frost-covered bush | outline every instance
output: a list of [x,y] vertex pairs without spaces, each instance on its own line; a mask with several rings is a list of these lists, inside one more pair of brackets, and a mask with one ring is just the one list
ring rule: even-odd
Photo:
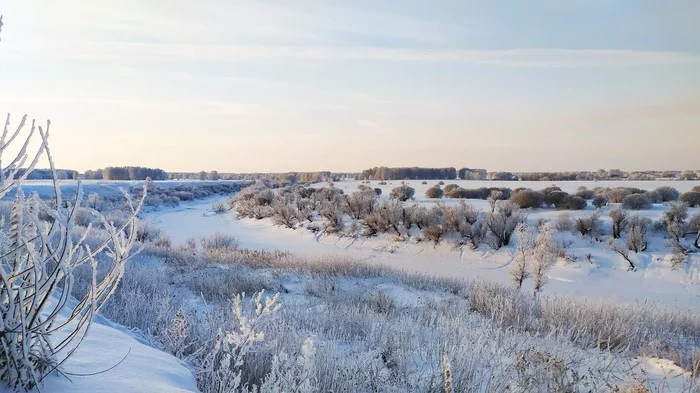
[[228,211],[228,209],[224,203],[218,202],[214,204],[213,203],[212,210],[217,214],[222,214]]
[[279,310],[279,294],[263,299],[263,291],[254,295],[249,302],[245,302],[245,294],[236,295],[231,302],[233,318],[228,318],[224,321],[225,325],[210,328],[210,341],[201,342],[202,348],[195,360],[195,374],[200,390],[205,393],[235,392],[244,386],[241,380],[241,370],[246,356],[253,348],[255,344],[264,340],[264,333],[259,330],[266,319]]
[[686,220],[688,217],[687,205],[680,203],[672,203],[664,213],[661,219],[661,223],[666,231],[669,244],[673,248],[676,253],[687,254],[689,246],[685,244],[684,237],[687,233],[695,232],[690,225],[686,225]]
[[544,204],[548,206],[555,206],[555,207],[559,206],[562,202],[569,194],[557,188],[556,190],[550,190],[551,188],[546,189],[542,191],[544,198]]
[[291,201],[280,196],[276,196],[270,206],[273,220],[276,225],[283,226],[291,229],[295,229],[299,221],[299,218],[301,214],[293,200]]
[[574,195],[565,195],[555,206],[556,208],[564,210],[583,210],[587,205],[586,200],[578,196]]
[[633,216],[628,219],[627,230],[628,233],[627,238],[627,243],[629,250],[636,252],[645,251],[648,243],[647,238],[647,233],[651,223],[649,219],[638,216]]
[[415,189],[411,187],[406,185],[402,185],[393,189],[390,194],[390,198],[398,200],[404,202],[412,198],[415,193]]
[[605,194],[605,195],[610,203],[622,203],[625,197],[632,195],[639,194],[644,194],[645,191],[640,189],[629,187],[616,187],[618,188],[608,189]]
[[519,223],[515,230],[516,242],[516,248],[511,267],[509,269],[509,274],[511,279],[516,285],[520,289],[526,279],[530,277],[529,266],[531,262],[531,253],[534,248],[535,229],[523,223]]
[[369,187],[365,189],[356,191],[349,195],[345,196],[340,206],[343,211],[351,217],[355,219],[359,219],[372,212],[378,196],[374,191],[374,190]]
[[319,213],[323,219],[323,228],[324,232],[330,234],[339,232],[343,230],[343,214],[342,210],[338,207],[336,203],[327,201],[322,203],[321,207],[319,209]]
[[609,216],[612,222],[612,234],[613,238],[617,239],[621,237],[622,232],[625,228],[627,223],[627,212],[622,209],[617,208],[613,209],[609,212]]
[[379,233],[394,231],[397,235],[401,233],[400,225],[403,213],[403,209],[398,201],[386,201],[377,205],[372,213],[367,214],[364,218],[363,223],[366,229],[364,236],[372,236]]
[[601,224],[600,218],[598,213],[594,213],[589,215],[577,218],[575,224],[576,228],[581,235],[591,237],[599,233]]
[[444,192],[446,195],[451,193],[454,190],[460,187],[459,186],[459,185],[453,183],[445,185],[444,190]]
[[426,198],[435,199],[439,199],[443,197],[444,193],[442,189],[438,186],[435,186],[428,188],[425,193]]
[[680,197],[680,201],[686,204],[691,207],[696,207],[700,206],[700,191],[688,191],[690,192],[683,193]]
[[496,249],[509,245],[512,235],[518,224],[524,221],[524,217],[519,208],[516,204],[510,201],[496,201],[494,211],[487,214],[485,221],[485,226],[488,230],[492,238],[491,246]]
[[274,192],[262,184],[257,184],[243,189],[233,198],[228,203],[235,208],[236,213],[239,218],[250,218],[261,219],[269,217],[273,214],[270,205],[274,198]]
[[[49,121],[45,128],[32,121],[30,130],[26,131],[26,115],[12,132],[9,114],[0,139],[0,162],[10,163],[0,168],[0,199],[15,188],[15,198],[11,206],[10,219],[0,227],[0,350],[0,380],[15,390],[25,390],[38,387],[46,375],[57,370],[81,342],[92,322],[93,317],[111,296],[122,277],[135,237],[135,216],[141,204],[136,207],[127,202],[131,213],[124,226],[116,228],[95,211],[91,210],[105,230],[106,240],[91,247],[85,240],[89,234],[90,227],[78,230],[75,223],[75,214],[80,207],[83,195],[80,185],[74,201],[64,201],[57,180],[56,172],[48,145]],[[54,186],[54,205],[41,200],[35,192],[26,196],[20,186],[43,156],[47,158],[53,174]],[[93,272],[82,297],[70,303],[69,296],[76,291],[75,270],[85,265]],[[109,264],[104,274],[97,278],[98,261]],[[39,145],[33,153],[27,150],[36,137]],[[17,155],[1,161],[8,149]],[[41,217],[50,217],[50,223],[44,222]],[[18,174],[19,168],[26,168],[23,174]],[[14,145],[14,141],[20,141],[20,146]]]
[[632,194],[624,197],[622,201],[622,207],[629,210],[644,210],[652,208],[652,202],[650,198],[646,195],[642,194]]
[[608,200],[605,196],[599,195],[598,195],[593,198],[592,202],[592,205],[598,209],[607,206],[608,202]]
[[576,195],[586,200],[592,200],[595,196],[595,191],[593,190],[588,189],[585,187],[579,187],[576,192],[575,195]]
[[574,224],[570,214],[568,213],[559,213],[557,216],[555,225],[556,229],[563,232],[567,232],[573,230]]
[[156,240],[161,235],[162,231],[158,228],[153,225],[150,221],[138,220],[136,226],[136,235],[135,240],[141,243],[147,242],[152,242]]
[[533,257],[533,265],[532,269],[533,281],[533,292],[535,295],[540,292],[546,283],[546,279],[545,275],[553,265],[561,251],[555,239],[556,230],[550,222],[546,222],[537,232],[534,242],[534,247],[532,251]]
[[680,192],[676,189],[672,187],[668,186],[663,186],[655,189],[654,191],[658,194],[660,198],[660,202],[667,202],[678,201],[680,196]]
[[521,209],[536,208],[540,208],[542,205],[544,200],[544,196],[542,193],[529,189],[521,189],[519,190],[514,190],[510,197],[510,201],[518,205]]
[[434,242],[435,245],[439,244],[445,234],[445,231],[442,225],[431,225],[423,229],[423,233],[425,237],[428,241]]
[[208,236],[203,237],[200,241],[202,252],[202,258],[208,261],[215,262],[226,262],[239,247],[237,241],[234,237],[218,232],[216,232]]

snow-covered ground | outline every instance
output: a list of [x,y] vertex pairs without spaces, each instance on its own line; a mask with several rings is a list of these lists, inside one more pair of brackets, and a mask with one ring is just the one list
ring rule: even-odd
[[[503,283],[509,283],[508,268],[512,258],[512,247],[494,251],[483,246],[479,251],[457,249],[446,241],[436,246],[427,243],[417,244],[394,240],[391,235],[374,238],[356,238],[318,235],[304,229],[293,230],[274,226],[271,220],[234,219],[232,213],[217,215],[211,211],[211,206],[222,198],[215,198],[189,203],[148,214],[145,218],[166,231],[176,244],[191,238],[199,238],[218,231],[236,237],[241,246],[254,249],[283,250],[302,256],[320,256],[339,255],[373,263],[378,263],[409,271],[476,280],[483,279]],[[636,302],[653,301],[680,308],[697,308],[700,303],[700,258],[694,254],[684,267],[674,270],[670,269],[662,244],[652,242],[649,251],[637,255],[638,271],[627,271],[627,262],[606,249],[605,244],[588,240],[572,235],[572,243],[566,251],[579,257],[576,262],[558,264],[549,271],[545,293],[557,293],[594,300]],[[560,212],[545,210],[531,213],[529,220],[555,215]],[[643,212],[645,216],[659,217],[664,207],[657,206],[654,210]],[[585,257],[586,253],[591,253],[592,264]]]
[[[132,187],[143,187],[144,181],[121,181],[89,180],[83,180],[81,183],[84,195],[88,195],[92,193],[96,193],[102,196],[121,196],[120,188],[128,190]],[[49,198],[53,196],[54,191],[54,187],[51,180],[30,180],[22,183],[22,188],[25,193],[36,192],[41,198]],[[169,189],[179,186],[193,186],[224,183],[236,183],[239,181],[209,181],[187,180],[169,180],[165,181],[156,181],[155,184],[158,188]],[[78,180],[61,180],[60,182],[62,193],[65,197],[73,197],[77,189]],[[14,192],[10,191],[5,197],[5,199],[10,199],[14,196]]]
[[[131,393],[154,392],[182,393],[199,391],[191,371],[183,365],[173,356],[145,344],[138,335],[123,327],[98,316],[93,323],[87,335],[77,350],[66,362],[62,368],[63,375],[53,374],[47,377],[38,392],[63,393],[85,393],[108,392]],[[0,392],[11,392],[11,390],[0,386]],[[63,309],[62,316],[67,315],[68,309]],[[58,340],[59,334],[53,340]]]

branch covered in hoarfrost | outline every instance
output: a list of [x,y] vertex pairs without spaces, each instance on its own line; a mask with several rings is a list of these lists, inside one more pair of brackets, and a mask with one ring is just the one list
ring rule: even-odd
[[[135,205],[126,194],[127,201],[131,214],[122,227],[116,228],[97,212],[93,211],[109,234],[108,239],[93,249],[84,243],[91,229],[90,225],[78,239],[74,241],[76,213],[80,207],[83,195],[80,182],[75,200],[63,201],[54,163],[48,145],[50,121],[45,130],[34,121],[18,152],[7,166],[2,166],[2,153],[15,142],[22,133],[26,120],[25,115],[15,131],[9,132],[10,119],[9,114],[0,141],[0,198],[16,188],[16,198],[12,204],[10,226],[0,228],[0,337],[0,379],[16,390],[29,389],[37,386],[51,372],[58,369],[76,350],[88,332],[94,316],[115,290],[124,272],[124,266],[130,255],[136,232],[135,221],[144,199]],[[41,200],[36,192],[25,196],[21,185],[44,154],[48,160],[53,176],[54,198],[50,203]],[[70,299],[75,283],[73,275],[75,268],[89,264],[92,271],[89,287],[84,296],[74,301]],[[110,269],[104,277],[97,279],[98,261],[111,261]],[[40,144],[28,165],[28,148],[38,133]],[[18,176],[20,168],[26,168],[24,172]]]

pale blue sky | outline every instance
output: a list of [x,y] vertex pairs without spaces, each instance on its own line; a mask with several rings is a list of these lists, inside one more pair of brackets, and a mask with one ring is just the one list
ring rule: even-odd
[[700,169],[700,1],[541,0],[537,1],[347,1],[123,0],[83,1],[27,0],[0,4],[5,23],[0,44],[0,111],[53,119],[52,146],[59,166],[83,169],[112,165],[149,165],[172,171],[210,169],[223,171],[358,170],[375,165],[466,166],[500,170],[590,170],[598,168],[647,169]]

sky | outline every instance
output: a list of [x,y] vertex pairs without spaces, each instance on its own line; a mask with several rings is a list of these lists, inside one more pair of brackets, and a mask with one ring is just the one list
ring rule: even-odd
[[651,1],[587,0],[480,1],[462,0],[245,1],[231,0],[99,0],[5,0],[0,5],[4,25],[0,39],[0,113],[12,113],[13,124],[24,113],[40,121],[51,119],[51,147],[57,166],[81,170],[120,165],[156,166],[169,171],[272,172],[325,170],[356,171],[375,166],[477,167],[492,170],[533,171],[594,170],[598,168],[643,169],[700,169],[700,10],[698,0]]

